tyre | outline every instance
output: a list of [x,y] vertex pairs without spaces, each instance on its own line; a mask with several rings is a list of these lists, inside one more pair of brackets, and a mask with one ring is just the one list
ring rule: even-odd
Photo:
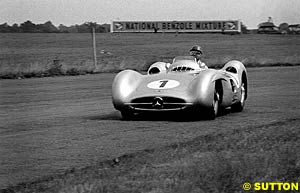
[[245,83],[242,83],[240,91],[241,97],[240,101],[237,103],[233,104],[231,108],[233,112],[241,112],[243,109],[245,104],[246,96],[246,92]]
[[216,118],[219,112],[220,104],[220,96],[221,98],[220,92],[217,88],[217,86],[214,91],[214,95],[211,108],[208,111],[208,119],[211,119],[212,120]]
[[122,112],[121,110],[122,119],[125,120],[133,120],[134,118],[134,113],[128,110],[123,110]]

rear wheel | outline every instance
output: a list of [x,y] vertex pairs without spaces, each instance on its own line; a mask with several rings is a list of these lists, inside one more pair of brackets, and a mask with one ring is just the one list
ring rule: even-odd
[[245,83],[242,83],[240,91],[241,92],[240,95],[241,93],[241,98],[239,102],[233,105],[232,106],[231,108],[233,112],[241,112],[243,109],[245,104],[246,96],[246,92]]

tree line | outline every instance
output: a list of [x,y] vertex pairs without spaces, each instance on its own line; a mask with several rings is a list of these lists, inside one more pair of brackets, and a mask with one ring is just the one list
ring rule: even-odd
[[110,24],[99,24],[91,22],[86,22],[80,25],[64,26],[66,25],[61,24],[57,27],[53,25],[51,21],[48,21],[43,24],[35,24],[29,20],[25,22],[20,24],[14,24],[11,26],[6,23],[2,24],[0,24],[0,33],[87,33],[91,32],[91,27],[94,27],[96,33],[105,33],[110,32]]

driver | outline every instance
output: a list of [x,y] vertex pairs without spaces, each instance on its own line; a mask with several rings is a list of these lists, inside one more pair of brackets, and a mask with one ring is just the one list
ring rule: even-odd
[[201,56],[203,55],[203,51],[201,47],[198,45],[193,46],[190,50],[190,55],[195,57],[195,58],[201,69],[208,69],[208,68],[205,63],[200,60]]

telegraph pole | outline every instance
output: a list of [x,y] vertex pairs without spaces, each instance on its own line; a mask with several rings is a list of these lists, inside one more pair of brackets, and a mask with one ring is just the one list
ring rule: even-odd
[[96,46],[95,30],[95,27],[96,26],[92,25],[92,32],[93,46],[93,50],[94,60],[94,64],[95,70],[93,71],[97,71],[98,70],[97,61]]

